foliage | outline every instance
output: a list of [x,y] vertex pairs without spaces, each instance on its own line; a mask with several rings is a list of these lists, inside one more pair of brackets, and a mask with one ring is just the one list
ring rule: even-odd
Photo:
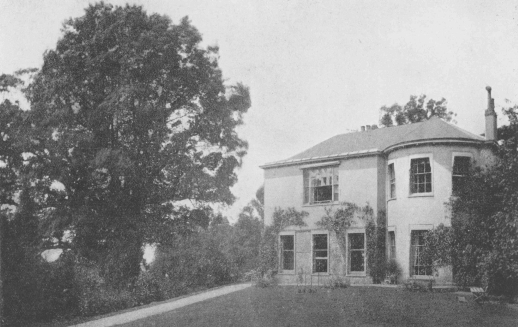
[[45,321],[57,316],[73,314],[77,300],[73,290],[73,277],[72,262],[65,254],[59,262],[49,263],[44,261],[38,248],[39,243],[38,234],[38,222],[35,213],[35,204],[33,199],[30,185],[24,182],[23,189],[19,197],[19,210],[9,219],[5,216],[0,216],[3,221],[1,228],[2,254],[1,260],[3,279],[4,313],[9,321]]
[[385,275],[385,245],[386,223],[385,213],[380,211],[376,218],[372,208],[368,204],[362,207],[350,202],[342,202],[340,207],[336,209],[330,208],[326,208],[326,213],[316,225],[331,231],[335,231],[340,248],[345,263],[347,250],[346,241],[346,234],[348,229],[359,221],[363,221],[365,225],[367,245],[366,253],[367,257],[367,270],[372,277],[375,283],[381,282]]
[[272,270],[268,270],[265,274],[262,274],[255,280],[254,285],[257,287],[264,288],[274,286],[278,285],[277,284],[277,282],[275,278],[274,279],[274,274]]
[[367,253],[367,265],[368,271],[373,280],[374,283],[380,283],[384,280],[386,272],[386,216],[383,211],[379,211],[375,223],[373,219],[369,219],[366,223]]
[[518,133],[517,106],[504,110],[509,119],[510,123],[503,134],[500,129],[498,134],[506,136],[501,145],[496,151],[498,158],[491,166],[484,170],[474,169],[466,179],[459,191],[451,200],[453,238],[452,255],[453,273],[456,282],[461,285],[487,285],[490,293],[511,296],[518,294],[518,162],[517,140]]
[[279,208],[275,208],[272,219],[272,225],[265,227],[261,242],[259,254],[259,271],[262,275],[269,271],[276,271],[278,267],[278,235],[283,229],[289,226],[306,226],[304,218],[308,216],[308,213],[304,211],[298,211],[294,208],[289,208],[285,209]]
[[[74,237],[67,241],[77,254],[100,264],[104,275],[111,284],[126,283],[138,277],[143,244],[165,241],[176,229],[190,230],[194,225],[207,225],[211,210],[209,204],[217,202],[229,204],[235,199],[229,188],[237,181],[235,172],[246,152],[247,143],[238,137],[234,129],[243,123],[243,115],[250,106],[249,89],[241,84],[226,88],[218,62],[217,47],[201,48],[201,34],[185,18],[177,25],[173,25],[168,17],[155,14],[149,15],[139,6],[122,7],[100,3],[87,7],[84,16],[66,21],[56,48],[45,52],[43,65],[25,92],[32,106],[30,112],[22,113],[8,103],[4,103],[0,114],[14,124],[7,141],[20,143],[24,151],[12,152],[17,149],[10,145],[10,152],[0,150],[0,161],[7,157],[19,167],[17,171],[2,169],[8,184],[17,179],[22,168],[29,173],[31,184],[38,184],[39,214],[43,219],[44,235],[48,242],[62,242],[65,231],[73,231]],[[2,90],[20,84],[19,78],[2,75]],[[11,184],[2,186],[2,203],[7,203],[13,195]],[[32,154],[22,166],[20,157],[22,152]],[[51,185],[56,180],[62,187],[61,191],[52,190]],[[178,204],[188,202],[193,205]]]
[[451,227],[447,227],[442,224],[425,234],[424,246],[422,254],[424,262],[432,262],[434,267],[439,267],[451,265],[452,261],[453,231]]
[[380,125],[387,127],[390,127],[394,125],[401,125],[419,122],[427,120],[434,116],[438,117],[448,122],[450,122],[457,115],[451,111],[448,111],[446,99],[442,98],[441,100],[437,101],[433,99],[429,99],[426,103],[426,95],[419,95],[421,96],[412,95],[407,103],[403,106],[396,103],[389,107],[387,106],[380,107],[380,113],[381,117],[380,121]]
[[233,226],[230,245],[231,246],[227,253],[235,265],[239,275],[241,275],[245,272],[258,267],[259,265],[259,254],[263,228],[263,223],[261,219],[253,215],[247,209],[251,207],[246,206],[239,215],[238,221]]
[[402,269],[398,262],[394,259],[389,259],[391,260],[387,261],[385,268],[385,274],[388,276],[394,277],[396,282],[402,274]]
[[349,285],[348,281],[344,278],[340,276],[335,275],[331,275],[329,279],[326,279],[328,280],[324,282],[324,287],[332,289],[343,288],[347,288]]

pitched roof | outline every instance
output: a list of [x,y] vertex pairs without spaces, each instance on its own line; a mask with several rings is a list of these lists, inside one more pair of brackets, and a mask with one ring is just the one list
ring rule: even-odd
[[359,155],[371,153],[378,153],[387,150],[393,146],[416,142],[420,141],[458,140],[474,142],[485,142],[484,138],[464,130],[452,124],[446,122],[436,117],[432,117],[427,121],[405,125],[377,129],[360,132],[356,132],[338,135],[316,145],[294,156],[284,160],[266,164],[263,167],[320,159],[351,155]]

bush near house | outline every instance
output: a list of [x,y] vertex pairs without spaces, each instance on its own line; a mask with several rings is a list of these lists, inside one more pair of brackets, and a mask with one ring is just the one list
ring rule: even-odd
[[518,296],[518,133],[518,105],[503,111],[511,123],[499,129],[500,146],[495,148],[497,159],[492,166],[484,170],[477,168],[472,169],[448,204],[451,210],[451,230],[441,225],[427,236],[428,257],[433,261],[446,264],[452,263],[454,281],[460,286],[470,286],[474,285],[487,286],[490,293],[513,297]]

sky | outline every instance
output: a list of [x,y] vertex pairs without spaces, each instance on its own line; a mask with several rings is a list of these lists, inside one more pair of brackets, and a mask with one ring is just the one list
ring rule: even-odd
[[[251,200],[263,182],[262,164],[288,158],[335,135],[359,130],[362,125],[379,124],[379,107],[396,103],[405,104],[410,95],[424,94],[433,99],[447,98],[449,109],[455,112],[458,126],[476,134],[484,133],[484,112],[487,101],[486,85],[492,86],[500,125],[505,123],[500,109],[518,102],[518,1],[472,1],[449,0],[428,1],[260,0],[135,0],[128,3],[142,5],[147,12],[167,15],[176,23],[187,15],[203,36],[203,46],[218,45],[220,49],[220,67],[229,86],[240,81],[251,88],[252,105],[237,133],[249,142],[249,150],[238,173],[239,182],[232,189],[238,200],[231,208],[220,208],[230,221],[236,221],[241,208]],[[63,21],[71,17],[80,17],[91,0],[0,0],[0,73],[11,73],[20,68],[41,67],[44,50],[55,48]],[[104,1],[122,6],[128,1]]]

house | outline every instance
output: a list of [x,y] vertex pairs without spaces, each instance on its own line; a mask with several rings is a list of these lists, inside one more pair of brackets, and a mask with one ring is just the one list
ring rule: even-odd
[[337,209],[343,201],[362,205],[369,204],[374,212],[383,211],[386,215],[387,232],[386,257],[395,259],[402,269],[402,278],[433,278],[440,283],[452,282],[451,270],[445,269],[439,273],[420,258],[420,250],[423,245],[423,233],[441,224],[451,225],[447,203],[469,165],[489,165],[492,160],[497,131],[494,101],[491,97],[491,88],[487,86],[488,96],[488,106],[485,112],[485,137],[478,136],[435,117],[423,122],[385,128],[367,127],[355,132],[335,136],[291,158],[263,165],[265,180],[265,223],[270,224],[275,209],[292,207],[299,211],[305,211],[309,214],[305,219],[307,226],[290,226],[281,231],[279,237],[279,258],[278,277],[281,283],[295,283],[302,274],[325,278],[333,275],[344,276],[352,283],[365,283],[372,282],[367,272],[365,224],[359,221],[346,230],[344,246],[340,247],[335,232],[324,229],[317,224],[325,214],[326,209]]

